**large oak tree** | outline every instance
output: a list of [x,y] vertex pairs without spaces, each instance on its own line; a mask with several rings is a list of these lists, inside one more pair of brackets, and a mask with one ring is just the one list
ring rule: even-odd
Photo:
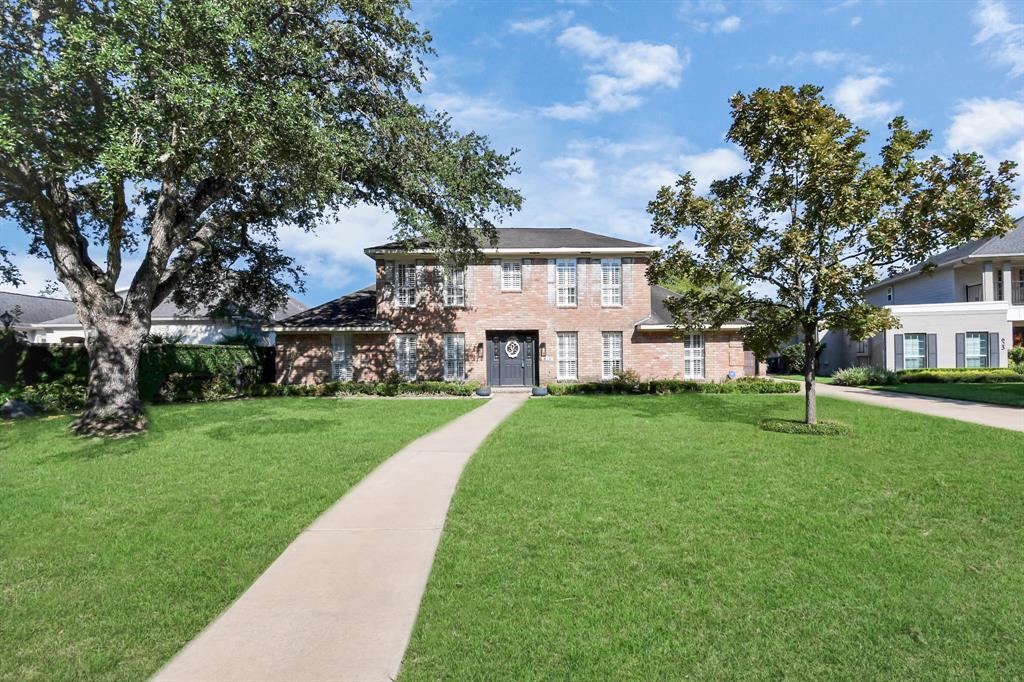
[[[877,164],[869,163],[864,147],[869,134],[825,102],[819,87],[808,85],[736,94],[731,100],[732,122],[726,138],[741,149],[749,166],[745,172],[714,182],[703,196],[688,172],[672,187],[663,187],[649,207],[655,233],[674,241],[652,260],[652,280],[681,276],[694,285],[692,293],[666,302],[680,328],[717,327],[740,316],[750,320],[744,340],[762,359],[797,332],[803,341],[807,424],[816,423],[815,379],[819,328],[845,329],[857,340],[897,325],[889,310],[867,303],[864,290],[881,278],[969,240],[1003,233],[1014,224],[1007,212],[1016,199],[1012,186],[1016,173],[1012,162],[1003,162],[993,174],[977,153],[922,156],[932,137],[928,131],[912,132],[902,118],[893,118]],[[737,290],[713,286],[725,277],[743,286]]]
[[[0,34],[0,208],[32,237],[31,252],[49,259],[89,333],[90,374],[87,407],[73,428],[79,433],[133,433],[145,427],[137,389],[138,361],[153,309],[168,296],[184,307],[229,300],[254,310],[271,310],[301,283],[302,270],[281,250],[277,235],[282,224],[309,230],[340,208],[362,202],[391,210],[399,237],[427,236],[453,257],[472,249],[475,234],[493,234],[493,222],[520,205],[520,195],[503,183],[516,170],[509,156],[493,152],[482,135],[456,133],[445,115],[429,112],[409,99],[419,88],[430,37],[407,17],[408,3],[394,0],[188,0],[3,0]],[[125,293],[115,291],[127,254],[140,262]],[[17,278],[3,251],[0,272],[9,281]]]

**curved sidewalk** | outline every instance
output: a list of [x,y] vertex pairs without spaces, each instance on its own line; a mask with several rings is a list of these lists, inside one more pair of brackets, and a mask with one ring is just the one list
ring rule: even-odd
[[242,596],[156,674],[154,680],[339,680],[384,681],[396,678],[413,627],[454,490],[465,464],[489,433],[529,397],[521,394],[498,394],[483,405],[430,434],[421,437],[380,465],[294,540]]
[[929,415],[950,418],[1000,428],[1024,432],[1024,409],[937,397],[831,385],[816,382],[816,391],[818,396],[842,398],[884,407],[917,412]]

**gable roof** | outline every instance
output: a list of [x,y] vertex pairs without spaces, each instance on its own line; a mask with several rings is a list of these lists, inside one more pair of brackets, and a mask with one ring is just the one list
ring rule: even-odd
[[18,324],[33,324],[70,314],[74,316],[74,304],[71,300],[0,291],[0,314],[6,311],[14,315],[14,307],[20,307],[21,313],[18,320]]
[[931,263],[940,268],[970,258],[988,257],[1012,255],[1024,255],[1024,216],[1015,220],[1015,226],[1002,236],[975,240],[933,256],[927,260],[893,276],[887,278],[867,288],[869,291],[892,283],[922,272],[927,264]]
[[[497,228],[497,244],[493,246],[485,240],[478,245],[482,251],[505,250],[588,250],[601,249],[631,251],[639,250],[654,251],[656,247],[645,244],[573,228]],[[363,251],[369,255],[380,252],[428,251],[432,248],[430,243],[426,238],[407,242],[395,241],[367,248]]]
[[266,328],[271,330],[282,331],[294,330],[299,331],[349,329],[372,330],[387,331],[390,327],[389,322],[378,318],[376,314],[376,286],[372,285],[285,318]]
[[[674,327],[674,319],[671,313],[665,305],[667,299],[674,297],[680,297],[684,295],[657,285],[651,285],[650,289],[651,305],[651,312],[648,316],[637,322],[636,326],[643,328],[669,328]],[[737,318],[724,325],[725,328],[741,327],[750,324],[748,320]]]
[[[153,321],[166,320],[196,320],[211,319],[215,318],[215,306],[201,305],[193,312],[185,312],[179,309],[169,297],[153,310],[151,317]],[[276,319],[298,313],[304,310],[308,307],[293,297],[289,297],[285,305],[281,308],[273,312],[269,319]],[[42,321],[51,325],[76,325],[80,324],[77,314],[73,313]],[[254,319],[263,319],[259,316],[254,316]]]

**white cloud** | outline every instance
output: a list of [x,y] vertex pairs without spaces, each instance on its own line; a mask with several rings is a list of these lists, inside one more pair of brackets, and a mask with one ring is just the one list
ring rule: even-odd
[[878,98],[879,90],[890,85],[892,81],[887,77],[877,74],[870,74],[862,76],[846,76],[840,82],[835,91],[834,98],[838,108],[854,120],[869,120],[886,118],[895,114],[902,105],[902,101],[897,100],[891,101],[883,100]]
[[585,67],[592,72],[587,78],[587,100],[571,104],[556,104],[542,110],[546,116],[566,120],[578,120],[592,117],[599,113],[621,111],[638,107],[643,103],[642,91],[661,87],[678,88],[682,72],[688,61],[688,55],[681,55],[675,47],[667,44],[654,44],[641,41],[624,42],[612,37],[602,35],[587,27],[573,26],[563,31],[556,41],[558,45],[574,52],[592,62]]
[[511,22],[508,29],[513,32],[528,33],[534,34],[544,32],[558,26],[567,24],[573,18],[574,14],[572,11],[563,11],[533,19]]
[[574,156],[562,156],[546,161],[543,165],[581,184],[591,184],[598,176],[595,160],[591,158]]
[[862,17],[858,15],[859,16],[852,16],[849,22],[850,27],[857,28],[862,22]]
[[682,155],[679,162],[683,172],[690,172],[695,178],[698,192],[707,191],[712,181],[724,179],[741,172],[747,167],[746,161],[739,152],[732,148],[722,147],[698,154]]
[[737,31],[741,26],[741,17],[733,15],[724,18],[714,24],[713,31],[717,33],[729,33]]
[[474,97],[455,92],[428,92],[423,99],[426,106],[437,111],[444,111],[451,115],[457,125],[468,128],[485,127],[508,123],[518,118],[521,114],[504,108],[497,104],[497,98],[492,96]]
[[947,132],[947,146],[952,151],[975,151],[987,149],[992,145],[1004,140],[1013,135],[1024,137],[1024,103],[1016,100],[979,98],[960,102],[952,123]]
[[[1009,67],[1011,76],[1024,75],[1024,23],[1017,23],[1013,21],[1006,4],[998,0],[981,0],[977,6],[977,10],[973,18],[978,30],[974,37],[974,42],[986,46],[991,57],[995,62]],[[1019,19],[1021,15],[1018,6],[1016,15]]]

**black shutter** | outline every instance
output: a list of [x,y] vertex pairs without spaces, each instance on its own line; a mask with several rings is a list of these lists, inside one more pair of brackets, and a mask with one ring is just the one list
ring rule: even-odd
[[1000,367],[999,332],[989,332],[989,367]]
[[904,336],[901,334],[896,334],[893,336],[894,350],[894,370],[902,370],[904,367]]
[[956,368],[962,368],[966,366],[965,359],[965,333],[956,333]]
[[926,340],[927,348],[927,368],[937,368],[937,334],[927,334]]

